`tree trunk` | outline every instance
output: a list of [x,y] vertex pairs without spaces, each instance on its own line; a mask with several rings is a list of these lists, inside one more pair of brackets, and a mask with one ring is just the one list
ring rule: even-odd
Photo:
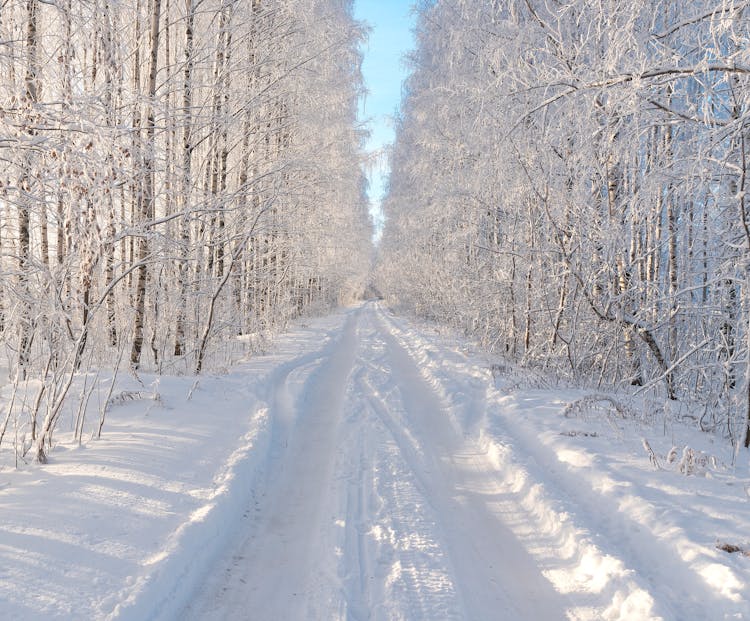
[[[18,374],[22,379],[26,378],[30,361],[33,319],[32,315],[31,294],[28,281],[31,264],[30,225],[30,214],[32,207],[33,162],[31,149],[25,152],[21,181],[19,185],[22,195],[18,210],[18,265],[20,282],[21,308],[19,324]],[[27,114],[32,117],[39,100],[37,23],[38,17],[38,0],[27,0],[26,63],[24,103],[27,108]],[[29,117],[28,136],[35,136],[34,123]]]
[[183,214],[180,220],[180,243],[178,249],[180,257],[177,263],[178,287],[177,313],[175,331],[174,356],[182,356],[185,352],[185,324],[187,312],[188,274],[188,255],[190,244],[190,214],[192,179],[192,154],[193,150],[192,135],[193,124],[192,111],[192,97],[193,81],[195,0],[185,0],[186,10],[184,63],[182,88],[183,92],[182,109],[183,125],[182,148],[182,173],[180,197]]
[[[155,105],[159,42],[159,31],[161,0],[152,0],[150,38],[149,71],[146,104],[146,141],[144,155],[142,209],[140,215],[142,224],[154,219],[155,209]],[[149,253],[149,235],[144,231],[138,242],[137,260],[139,264],[137,271],[135,295],[135,313],[132,350],[130,358],[131,366],[136,370],[140,365],[143,343],[147,273],[147,260]]]

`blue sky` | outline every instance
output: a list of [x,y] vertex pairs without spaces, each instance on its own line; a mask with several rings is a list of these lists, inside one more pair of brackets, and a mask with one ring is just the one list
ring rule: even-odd
[[[364,56],[362,69],[368,94],[361,106],[360,113],[362,119],[370,118],[369,128],[372,134],[366,148],[376,155],[394,140],[393,116],[399,105],[401,93],[401,85],[407,73],[403,57],[413,46],[412,29],[414,25],[412,10],[413,0],[355,0],[354,10],[355,18],[367,23],[371,29],[368,40],[363,47]],[[370,173],[370,193],[371,210],[379,227],[382,217],[379,207],[388,173],[386,163],[382,157]]]

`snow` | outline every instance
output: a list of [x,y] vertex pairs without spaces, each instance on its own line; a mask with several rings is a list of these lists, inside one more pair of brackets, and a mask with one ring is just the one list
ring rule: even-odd
[[[275,342],[268,354],[247,359],[225,374],[200,377],[119,377],[115,394],[135,395],[110,408],[102,439],[74,444],[71,429],[59,429],[49,465],[14,464],[11,450],[0,452],[0,609],[4,618],[157,620],[268,619],[582,619],[750,619],[750,557],[717,549],[717,542],[748,548],[750,527],[748,456],[744,451],[735,462],[725,440],[699,432],[632,399],[624,417],[611,406],[622,398],[549,385],[537,376],[492,361],[460,339],[399,317],[373,302],[298,326]],[[694,456],[694,474],[685,474],[683,453]],[[96,392],[88,419],[96,420]]]

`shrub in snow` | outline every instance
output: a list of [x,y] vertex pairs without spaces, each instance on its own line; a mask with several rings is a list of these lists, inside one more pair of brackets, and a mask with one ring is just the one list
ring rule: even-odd
[[709,468],[709,466],[715,469],[718,465],[715,457],[707,455],[701,451],[697,451],[688,446],[685,446],[678,467],[679,472],[686,475],[704,475]]
[[[676,471],[686,476],[705,476],[709,470],[717,470],[719,467],[719,463],[715,456],[694,449],[687,445],[683,448],[680,457],[680,451],[677,446],[673,446],[664,459],[664,463],[669,466],[667,469]],[[660,469],[659,458],[646,439],[642,438],[642,443],[651,463],[655,468]]]
[[[517,368],[510,365],[503,365],[493,364],[490,368],[496,386],[508,393],[512,393],[521,390],[531,390],[552,388],[556,383],[549,377],[540,372],[530,368]],[[504,378],[504,384],[499,383],[500,378]]]
[[560,435],[570,437],[599,437],[597,432],[584,431],[576,430],[570,430],[568,431],[564,431],[560,432]]
[[680,473],[687,475],[695,474],[696,470],[696,465],[697,465],[695,453],[689,446],[685,446],[683,450],[682,457],[679,463],[678,469]]
[[750,551],[745,547],[733,544],[727,542],[717,541],[715,547],[720,550],[724,551],[731,554],[734,553],[739,553],[745,556],[750,556]]
[[129,402],[139,400],[152,400],[156,402],[161,402],[161,396],[159,392],[133,391],[125,390],[110,398],[107,404],[108,407],[122,405]]
[[656,455],[646,438],[642,438],[642,443],[644,448],[649,456],[649,459],[652,465],[656,469],[661,469]]
[[597,394],[591,394],[567,404],[563,411],[563,415],[567,418],[603,415],[609,419],[613,414],[622,419],[633,419],[638,417],[634,410],[617,400],[607,395]]

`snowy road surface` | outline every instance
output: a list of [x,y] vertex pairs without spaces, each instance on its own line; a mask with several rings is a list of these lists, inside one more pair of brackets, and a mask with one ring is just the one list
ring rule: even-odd
[[[486,378],[460,359],[442,386],[437,375],[425,374],[432,366],[418,334],[410,333],[374,303],[352,311],[316,357],[288,367],[273,386],[271,453],[257,487],[252,518],[217,562],[185,614],[188,620],[251,619],[255,620],[310,619],[501,620],[719,618],[717,595],[709,580],[684,569],[674,548],[646,535],[631,539],[621,531],[639,528],[613,509],[594,540],[560,508],[561,503],[544,497],[545,492],[528,469],[508,461],[503,441],[488,442],[480,431],[486,422]],[[565,486],[590,506],[576,506],[586,520],[604,498],[589,500],[577,490],[580,483],[562,475],[552,461],[548,470],[531,459],[540,481],[551,478],[566,498]],[[647,575],[626,565],[633,555]],[[441,352],[438,373],[451,361]],[[570,460],[587,457],[570,450]]]
[[566,604],[506,524],[512,500],[493,476],[494,468],[485,451],[457,431],[435,390],[421,377],[415,360],[396,340],[382,315],[371,306],[349,315],[339,337],[311,364],[290,370],[276,388],[274,408],[277,420],[272,443],[273,453],[255,509],[256,520],[217,565],[199,597],[191,604],[188,619],[394,619],[565,619]]
[[[734,463],[726,439],[702,433],[646,403],[623,416],[590,391],[559,388],[531,371],[492,362],[462,340],[400,318],[374,302],[295,326],[265,354],[253,356],[214,376],[120,376],[102,440],[73,441],[74,402],[46,466],[14,465],[12,450],[0,453],[0,619],[123,621],[283,621],[330,620],[601,621],[702,621],[750,619],[750,556],[716,549],[719,541],[750,549],[750,479],[746,452]],[[111,380],[104,374],[81,379],[98,389],[88,401],[94,427]],[[691,472],[666,458],[673,448],[696,457]],[[655,467],[644,448],[644,439],[654,451]]]

